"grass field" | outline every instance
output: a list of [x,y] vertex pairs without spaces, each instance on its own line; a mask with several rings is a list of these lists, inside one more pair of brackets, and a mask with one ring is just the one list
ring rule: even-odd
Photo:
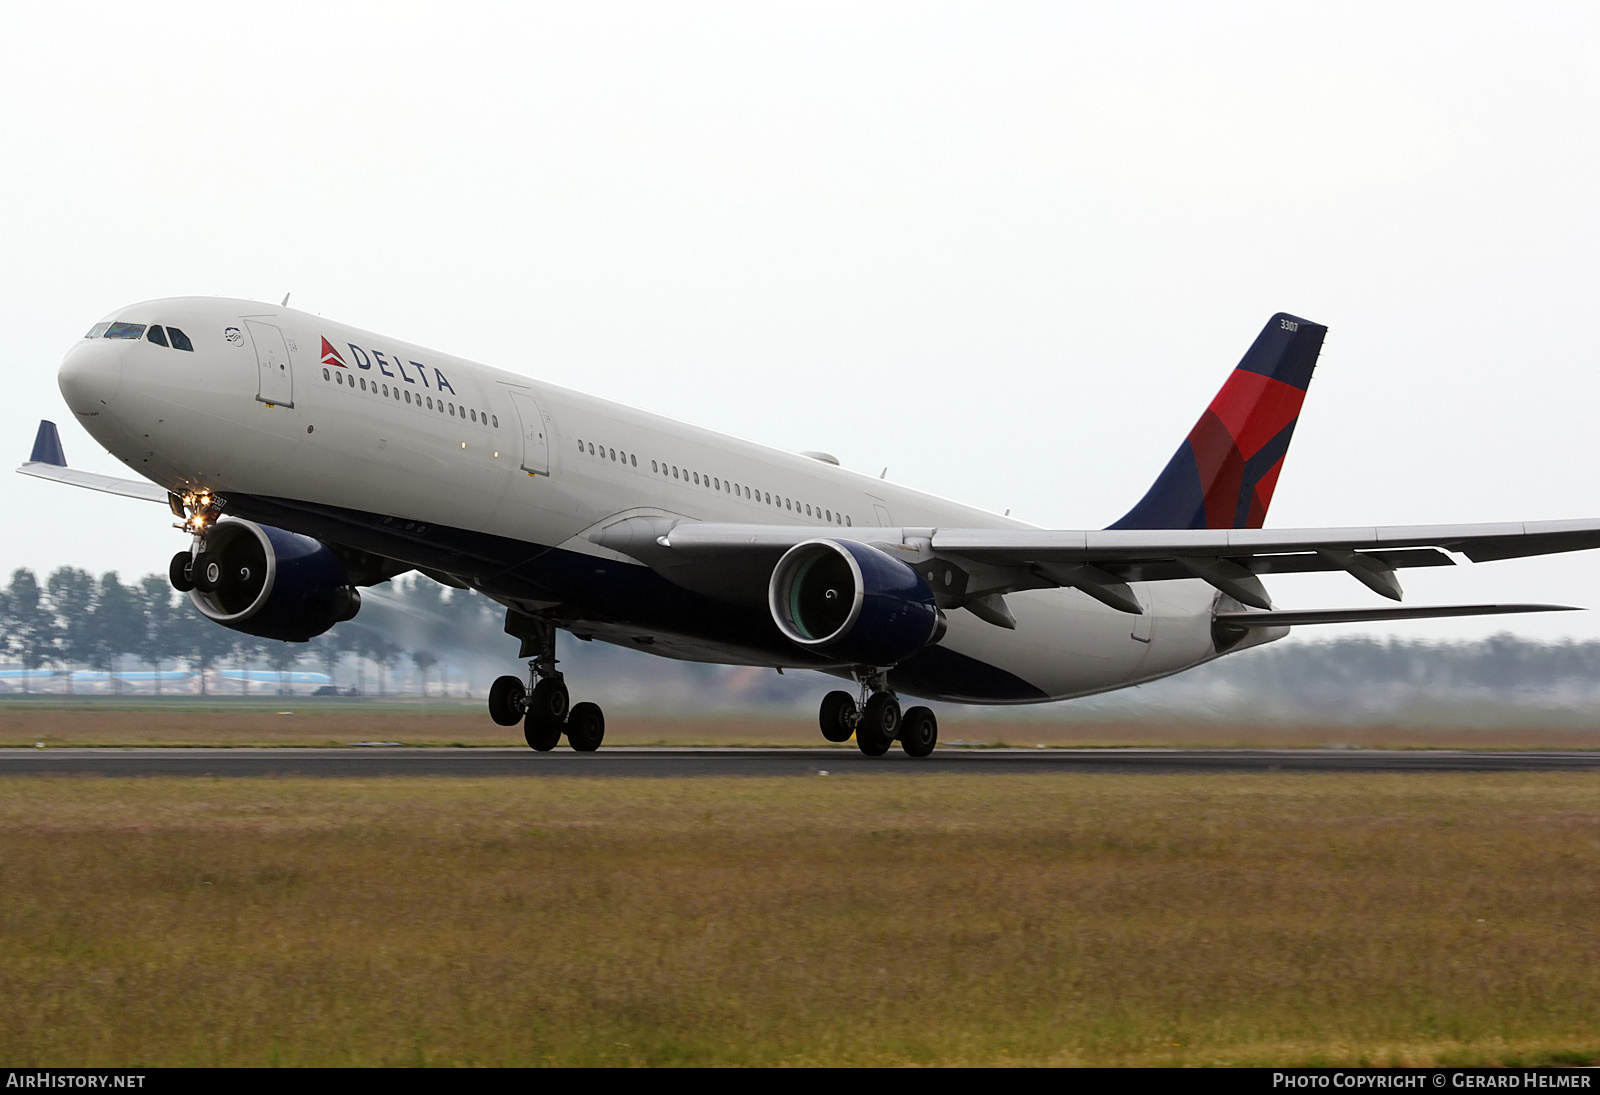
[[0,1059],[9,1065],[418,1064],[1513,1064],[1600,1061],[1600,775],[902,776],[890,782],[859,774],[784,780],[189,780],[12,777],[0,780]]
[[[0,698],[0,747],[67,746],[330,746],[362,741],[398,741],[407,745],[521,746],[520,729],[495,726],[480,703],[460,701],[426,703],[283,698],[222,700],[92,697],[42,699],[12,696]],[[1513,711],[1501,726],[1252,724],[1217,721],[1151,721],[1009,718],[958,710],[941,715],[940,735],[945,747],[955,745],[1245,747],[1303,748],[1338,744],[1358,747],[1516,749],[1600,749],[1600,718],[1592,725],[1542,725],[1535,714],[1519,724]],[[687,717],[623,712],[608,713],[606,742],[611,745],[818,746],[824,744],[813,717],[756,712]]]

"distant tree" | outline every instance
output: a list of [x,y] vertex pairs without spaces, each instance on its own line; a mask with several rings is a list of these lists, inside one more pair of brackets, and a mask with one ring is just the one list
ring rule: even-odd
[[[57,623],[43,598],[36,577],[30,569],[18,568],[13,574],[5,598],[6,622],[5,634],[7,651],[17,658],[24,670],[30,672],[56,659]],[[23,679],[24,692],[31,689],[27,675]]]
[[314,640],[310,645],[311,649],[332,683],[336,684],[334,679],[337,668],[345,655],[351,648],[350,634],[338,626]]
[[[47,581],[48,600],[54,623],[57,657],[69,667],[90,664],[95,659],[94,638],[95,622],[93,618],[97,589],[93,576],[84,570],[62,566],[52,573]],[[71,677],[68,676],[68,691],[72,690]]]
[[241,695],[249,695],[251,665],[266,655],[269,641],[253,636],[235,632],[232,636],[232,651],[236,656],[241,668]]
[[386,695],[386,674],[392,668],[404,652],[399,646],[380,636],[375,636],[367,647],[368,656],[379,669],[379,697]]
[[201,695],[208,694],[207,676],[217,662],[226,657],[235,649],[238,634],[204,617],[189,601],[181,602],[173,617],[174,647],[180,656],[187,659],[199,677]]
[[424,650],[412,652],[411,659],[418,669],[421,681],[421,692],[423,697],[427,697],[427,674],[429,669],[439,661],[431,652]]
[[143,614],[144,643],[135,653],[155,672],[155,689],[158,695],[162,690],[161,674],[163,662],[179,658],[183,653],[180,617],[173,603],[173,590],[168,580],[163,576],[152,574],[141,579],[135,589],[136,596]]
[[121,582],[116,572],[109,572],[101,577],[98,596],[92,615],[93,624],[91,646],[94,653],[94,666],[110,674],[113,692],[121,692],[121,684],[116,674],[118,660],[121,656],[141,649],[144,640],[145,618],[139,596]]
[[303,649],[302,645],[281,641],[270,641],[265,644],[265,654],[269,663],[278,674],[278,695],[292,694],[292,690],[285,681],[285,674],[292,668],[302,655]]

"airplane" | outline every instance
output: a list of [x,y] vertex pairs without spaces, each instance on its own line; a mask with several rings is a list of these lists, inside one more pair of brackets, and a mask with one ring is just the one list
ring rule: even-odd
[[1047,530],[843,468],[829,453],[778,450],[291,309],[247,300],[183,297],[137,303],[109,314],[66,352],[57,379],[66,404],[89,434],[142,478],[121,479],[68,468],[56,426],[42,421],[25,475],[166,504],[190,542],[170,560],[169,579],[211,621],[256,636],[303,643],[359,612],[360,590],[412,570],[499,602],[528,674],[500,676],[489,693],[489,715],[502,726],[520,725],[530,748],[595,751],[604,739],[605,715],[595,702],[572,703],[555,655],[558,632],[685,660],[823,671],[854,683],[821,699],[822,737],[882,757],[896,741],[911,757],[927,757],[938,743],[937,717],[926,705],[902,710],[900,694],[964,704],[1031,704],[1080,697],[1154,680],[1277,639],[1306,624],[1568,610],[1569,605],[1487,604],[1286,610],[1275,607],[1261,576],[1338,570],[1394,602],[1403,599],[1397,569],[1600,548],[1600,520],[1375,528],[1267,529],[1264,523],[1327,328],[1286,313],[1273,314],[1146,494],[1108,529]]

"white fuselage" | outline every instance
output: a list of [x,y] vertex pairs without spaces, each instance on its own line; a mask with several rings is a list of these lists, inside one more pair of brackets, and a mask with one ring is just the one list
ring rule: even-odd
[[[588,533],[626,516],[654,516],[711,522],[864,528],[1027,528],[1031,526],[796,454],[792,454],[285,308],[217,298],[173,298],[123,308],[108,320],[176,326],[192,340],[192,352],[131,339],[87,338],[70,349],[61,367],[60,388],[80,423],[124,464],[171,491],[209,490],[230,500],[228,511],[449,574],[497,599],[532,611],[560,605],[562,626],[580,634],[692,660],[826,668],[742,608],[726,619],[713,599],[660,596],[650,567],[589,542]],[[1016,630],[994,626],[963,610],[950,611],[937,670],[895,682],[910,693],[968,702],[1036,702],[1102,691],[1178,672],[1217,655],[1210,628],[1217,592],[1198,580],[1135,584],[1145,615],[1121,613],[1069,588],[1008,593]]]

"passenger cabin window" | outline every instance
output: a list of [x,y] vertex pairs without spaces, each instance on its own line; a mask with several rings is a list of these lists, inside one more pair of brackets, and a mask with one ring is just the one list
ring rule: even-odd
[[163,347],[167,347],[168,343],[165,331],[160,325],[153,325],[149,327],[146,337],[149,341],[155,344]]
[[188,336],[180,329],[168,325],[166,331],[171,343],[171,347],[183,351],[193,352],[193,345]]

